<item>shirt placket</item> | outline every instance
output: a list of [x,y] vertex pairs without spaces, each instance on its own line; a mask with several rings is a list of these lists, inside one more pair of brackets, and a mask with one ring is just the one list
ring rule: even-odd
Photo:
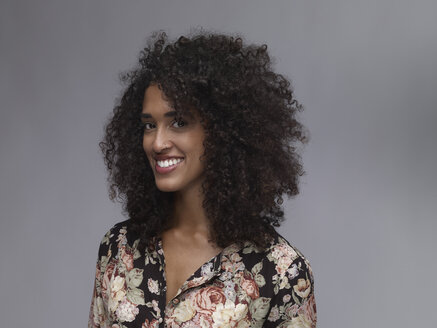
[[163,270],[163,293],[161,293],[161,301],[159,302],[163,316],[162,320],[159,325],[160,328],[164,328],[167,327],[165,318],[169,312],[170,313],[173,308],[178,306],[180,302],[180,298],[189,290],[200,286],[206,284],[221,274],[221,264],[222,252],[204,264],[212,262],[213,263],[213,267],[210,273],[205,275],[201,275],[201,268],[198,269],[179,289],[176,294],[170,302],[166,305],[166,293],[167,285],[166,287],[165,266],[165,259],[162,247],[162,240],[159,238],[157,238],[155,244],[155,248],[157,252],[159,260],[162,266]]
[[158,305],[160,309],[161,316],[159,320],[159,328],[163,328],[166,327],[165,321],[166,297],[166,289],[167,291],[165,272],[165,261],[163,253],[162,245],[162,241],[159,237],[155,237],[154,244],[153,242],[154,249],[157,255],[160,267],[162,268],[162,278],[159,282],[162,287],[160,290],[159,300]]

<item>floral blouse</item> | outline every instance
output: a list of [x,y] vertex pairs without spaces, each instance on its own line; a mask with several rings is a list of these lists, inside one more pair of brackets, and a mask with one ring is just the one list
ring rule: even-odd
[[314,328],[317,321],[313,274],[309,262],[296,247],[290,245],[278,232],[268,249],[259,249],[253,244],[246,241],[241,249],[235,243],[223,249],[221,253],[199,267],[181,287],[174,298],[166,305],[165,259],[160,238],[156,236],[143,254],[136,249],[139,241],[129,232],[127,220],[116,224],[104,235],[99,247],[94,286],[89,315],[88,328],[105,327],[115,328],[208,327],[218,328],[268,327]]

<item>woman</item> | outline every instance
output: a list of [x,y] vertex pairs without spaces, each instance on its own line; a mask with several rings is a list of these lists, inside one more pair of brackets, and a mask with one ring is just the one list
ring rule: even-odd
[[295,99],[289,82],[282,76],[273,72],[266,46],[245,45],[240,37],[201,32],[171,43],[164,32],[154,35],[140,56],[138,67],[121,76],[127,87],[114,110],[114,114],[107,126],[104,141],[100,143],[109,173],[111,199],[120,198],[129,219],[116,224],[104,235],[99,248],[94,288],[88,327],[316,327],[316,313],[313,275],[308,259],[274,230],[285,217],[281,206],[283,193],[291,197],[298,194],[298,177],[304,173],[295,146],[296,141],[305,142],[304,128],[294,116],[301,107]]

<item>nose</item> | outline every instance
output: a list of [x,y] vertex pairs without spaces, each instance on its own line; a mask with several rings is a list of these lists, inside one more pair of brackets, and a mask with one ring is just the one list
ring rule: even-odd
[[160,127],[162,128],[157,128],[156,133],[155,133],[152,145],[152,150],[156,153],[160,153],[164,150],[170,148],[172,144],[168,134],[165,127]]

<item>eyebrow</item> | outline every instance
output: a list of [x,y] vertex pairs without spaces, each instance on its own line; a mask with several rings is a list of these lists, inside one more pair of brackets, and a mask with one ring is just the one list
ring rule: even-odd
[[[169,111],[164,114],[164,117],[175,117],[177,113],[176,111]],[[140,117],[143,118],[152,118],[152,115],[147,113],[141,113]],[[186,113],[184,114],[190,116],[188,117],[192,117],[194,116],[190,113]]]

